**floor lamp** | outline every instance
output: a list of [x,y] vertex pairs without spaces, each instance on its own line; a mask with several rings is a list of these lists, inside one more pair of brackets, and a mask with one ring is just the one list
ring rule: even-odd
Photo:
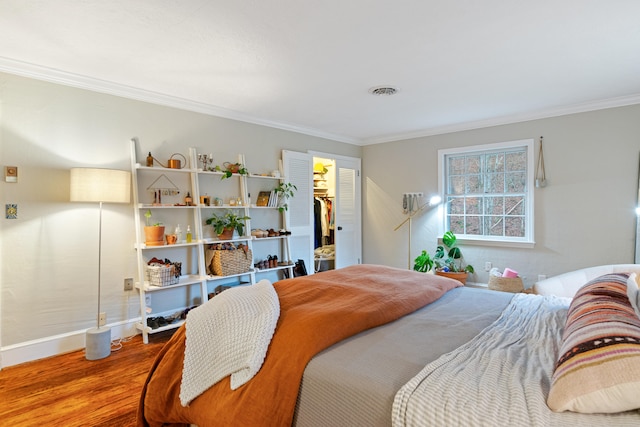
[[70,201],[75,202],[99,202],[98,263],[98,289],[96,327],[86,331],[85,355],[87,360],[97,360],[109,356],[111,351],[111,331],[109,327],[100,324],[101,280],[101,240],[102,218],[102,203],[130,203],[131,174],[127,171],[107,169],[87,168],[72,168],[70,172]]
[[411,247],[412,225],[412,221],[413,217],[421,213],[427,209],[427,210],[438,205],[442,200],[440,196],[432,196],[429,202],[421,206],[416,205],[412,208],[408,210],[408,217],[404,221],[394,228],[394,232],[401,228],[404,224],[408,222],[408,269],[411,270],[412,268],[411,264],[412,260],[411,255]]

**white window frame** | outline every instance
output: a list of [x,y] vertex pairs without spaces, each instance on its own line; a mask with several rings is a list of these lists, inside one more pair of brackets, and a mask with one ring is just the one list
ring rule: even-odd
[[476,154],[480,152],[490,152],[496,150],[514,149],[526,147],[527,156],[527,170],[526,187],[524,192],[526,200],[525,213],[525,237],[496,236],[456,234],[457,238],[466,243],[475,243],[483,245],[517,247],[533,247],[535,243],[534,236],[534,139],[529,139],[519,140],[480,145],[438,150],[439,189],[443,202],[441,230],[443,234],[447,229],[447,217],[448,209],[446,188],[447,176],[446,158],[451,155]]

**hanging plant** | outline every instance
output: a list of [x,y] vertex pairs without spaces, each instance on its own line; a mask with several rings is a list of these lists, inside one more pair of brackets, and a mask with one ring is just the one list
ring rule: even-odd
[[247,169],[240,163],[235,163],[225,162],[221,168],[218,164],[212,169],[218,172],[222,172],[223,174],[220,179],[230,178],[234,173],[241,175],[248,175],[249,173]]

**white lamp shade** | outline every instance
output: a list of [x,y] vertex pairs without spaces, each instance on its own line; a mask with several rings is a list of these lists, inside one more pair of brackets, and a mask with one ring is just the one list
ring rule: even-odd
[[131,181],[131,173],[127,171],[109,169],[89,168],[72,168],[70,172],[70,201],[79,202],[130,203]]

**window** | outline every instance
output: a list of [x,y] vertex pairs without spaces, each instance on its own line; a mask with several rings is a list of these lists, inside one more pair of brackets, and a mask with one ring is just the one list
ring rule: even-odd
[[502,143],[452,149],[439,150],[440,186],[444,203],[444,229],[453,231],[458,237],[467,240],[477,240],[485,242],[533,243],[533,140],[521,140]]

